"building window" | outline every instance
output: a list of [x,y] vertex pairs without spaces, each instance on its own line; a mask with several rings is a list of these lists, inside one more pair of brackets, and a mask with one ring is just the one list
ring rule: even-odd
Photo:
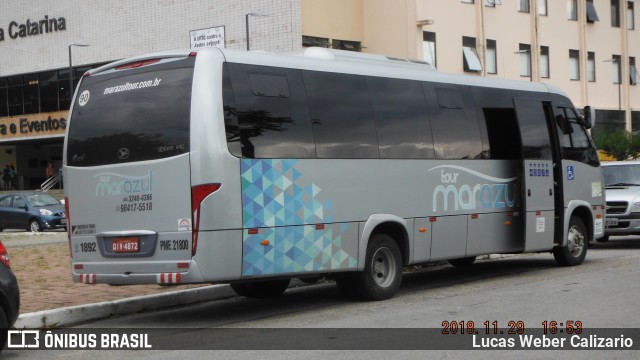
[[599,20],[593,1],[594,0],[586,0],[587,18],[588,23],[592,23]]
[[570,20],[577,20],[577,0],[567,0],[567,18]]
[[[69,89],[69,69],[54,71],[48,71],[37,73],[0,78],[0,117],[68,110],[70,105],[71,97]],[[90,66],[86,66],[74,68],[74,86],[77,86],[83,74],[90,69],[105,65],[103,63]]]
[[362,42],[354,41],[341,40],[333,39],[332,41],[332,45],[333,49],[345,50],[350,51],[360,52],[362,48],[361,43]]
[[525,77],[531,77],[531,46],[528,44],[519,44],[519,51],[518,51],[520,58],[520,76]]
[[521,12],[529,13],[530,11],[530,6],[529,1],[531,0],[519,0],[518,11]]
[[304,36],[303,34],[302,39],[302,46],[305,47],[319,47],[328,48],[330,47],[330,43],[328,38],[315,37],[311,36]]
[[631,111],[632,130],[634,133],[640,130],[640,111]]
[[38,74],[31,74],[23,76],[23,80],[24,84],[23,83],[24,114],[40,113],[39,105]]
[[635,24],[634,5],[634,1],[632,0],[627,0],[627,26],[628,30],[634,30],[635,28]]
[[497,74],[497,42],[494,40],[487,39],[486,50],[486,67],[487,73],[492,74]]
[[23,107],[23,102],[22,83],[23,79],[21,75],[7,78],[8,86],[8,105],[9,115],[11,116],[24,114]]
[[437,67],[436,56],[436,33],[424,31],[423,34],[423,51],[424,61],[428,64],[434,66],[432,67]]
[[0,78],[0,117],[5,117],[9,114],[7,101],[8,97],[7,80],[6,78]]
[[637,72],[635,62],[635,57],[630,57],[629,60],[629,68],[630,84],[632,85],[636,85],[637,81]]
[[605,133],[609,132],[622,131],[625,129],[625,111],[615,110],[596,110],[595,113],[596,125],[594,128],[595,131]]
[[540,77],[543,78],[550,78],[550,70],[549,47],[547,46],[541,46],[540,49]]
[[611,26],[614,27],[620,27],[620,0],[611,0]]
[[612,66],[612,82],[615,84],[620,84],[621,82],[621,56],[619,55],[612,55],[612,60],[611,58]]
[[570,49],[569,52],[569,70],[570,80],[580,80],[580,73],[579,54],[579,50],[574,50]]
[[595,60],[595,53],[593,52],[588,52],[587,65],[587,73],[588,81],[590,82],[594,82],[596,81]]
[[55,71],[47,71],[39,74],[40,108],[42,112],[49,112],[56,111],[60,110],[59,106],[58,97],[58,73]]
[[548,15],[547,4],[547,0],[538,0],[538,4],[537,2],[538,8],[538,14],[542,16],[546,16]]
[[482,65],[477,53],[476,48],[476,37],[463,37],[463,56],[464,72],[477,72],[482,71]]

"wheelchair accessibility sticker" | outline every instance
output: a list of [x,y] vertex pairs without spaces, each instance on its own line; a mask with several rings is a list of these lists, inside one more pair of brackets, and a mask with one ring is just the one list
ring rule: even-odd
[[573,166],[569,165],[568,167],[567,165],[567,179],[569,180],[573,180],[575,179],[575,175]]

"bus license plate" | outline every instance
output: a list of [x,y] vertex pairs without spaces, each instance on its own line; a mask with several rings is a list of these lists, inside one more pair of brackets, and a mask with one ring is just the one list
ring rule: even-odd
[[114,238],[112,241],[112,251],[116,253],[130,253],[139,251],[139,238],[135,237],[127,237],[125,238]]
[[616,218],[605,218],[605,227],[610,227],[619,225],[618,224],[618,219]]

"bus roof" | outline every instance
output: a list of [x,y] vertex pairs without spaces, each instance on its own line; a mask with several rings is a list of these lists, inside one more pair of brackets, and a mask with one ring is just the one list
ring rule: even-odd
[[389,57],[381,55],[312,47],[296,53],[272,53],[260,51],[244,51],[231,49],[207,48],[196,50],[182,50],[151,53],[117,61],[99,68],[88,71],[92,75],[125,64],[146,59],[159,58],[185,57],[198,52],[220,52],[228,62],[287,68],[376,76],[426,81],[442,83],[545,93],[554,93],[569,98],[566,93],[554,85],[543,83],[524,81],[499,79],[440,72],[427,63],[419,61]]

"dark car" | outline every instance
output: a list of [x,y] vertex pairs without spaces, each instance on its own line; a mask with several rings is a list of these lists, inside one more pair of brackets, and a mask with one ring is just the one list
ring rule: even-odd
[[5,247],[0,240],[0,350],[1,352],[6,343],[8,335],[8,330],[13,326],[19,315],[19,309],[20,299],[18,283],[15,275],[10,268],[10,261]]
[[38,232],[44,229],[53,229],[66,228],[66,222],[64,205],[60,201],[48,194],[40,192],[22,192],[18,193],[5,195],[0,196],[0,232],[4,229],[26,229],[27,231]]

